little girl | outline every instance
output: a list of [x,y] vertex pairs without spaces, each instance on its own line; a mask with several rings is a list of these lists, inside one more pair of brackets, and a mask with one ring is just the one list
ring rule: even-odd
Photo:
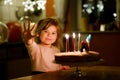
[[[31,29],[30,28],[30,21],[28,21],[28,25],[26,26],[26,23],[24,23],[24,25],[23,38],[26,46],[28,50],[28,52],[30,56],[32,64],[32,74],[34,74],[44,72],[54,71],[66,69],[69,69],[69,66],[63,66],[59,64],[57,64],[53,62],[54,60],[54,54],[58,53],[59,51],[60,53],[60,48],[62,45],[62,40],[61,42],[62,38],[61,40],[62,33],[60,27],[60,26],[57,20],[53,18],[45,18],[47,19],[43,19],[39,21],[38,25],[38,27],[35,23]],[[36,34],[34,34],[35,30],[36,28]],[[27,28],[26,28],[27,26],[29,27]]]

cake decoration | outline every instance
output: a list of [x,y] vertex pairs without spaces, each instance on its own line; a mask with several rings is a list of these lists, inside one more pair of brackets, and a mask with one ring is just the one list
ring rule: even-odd
[[73,41],[72,39],[73,43],[73,51],[76,51],[76,35],[77,34],[73,33]]
[[69,35],[67,34],[65,34],[66,42],[66,52],[69,52]]

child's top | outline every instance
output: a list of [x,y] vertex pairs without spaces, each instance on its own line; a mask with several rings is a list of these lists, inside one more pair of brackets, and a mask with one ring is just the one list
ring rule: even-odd
[[32,71],[39,71],[43,72],[54,71],[59,70],[63,67],[62,66],[53,62],[55,57],[54,58],[54,54],[60,52],[60,51],[57,47],[53,46],[51,48],[43,46],[44,45],[38,44],[35,42],[32,43],[32,44],[28,46],[27,44],[26,46],[28,50],[28,52],[30,56],[32,63]]

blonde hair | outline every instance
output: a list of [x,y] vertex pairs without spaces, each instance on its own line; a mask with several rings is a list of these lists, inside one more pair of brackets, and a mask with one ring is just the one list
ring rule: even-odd
[[[57,38],[55,42],[52,44],[57,47],[61,50],[63,49],[63,44],[62,39],[63,41],[62,36],[62,32],[61,27],[57,19],[53,18],[47,18],[43,19],[38,22],[38,26],[36,30],[36,33],[42,34],[41,33],[42,30],[46,30],[46,29],[50,27],[48,26],[54,25],[56,27],[57,31]],[[39,38],[38,40],[39,44],[41,42]]]

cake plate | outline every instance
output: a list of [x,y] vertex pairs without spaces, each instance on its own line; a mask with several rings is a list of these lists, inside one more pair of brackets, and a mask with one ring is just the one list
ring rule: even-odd
[[92,61],[78,62],[67,62],[59,61],[55,61],[55,63],[63,65],[67,65],[71,67],[75,67],[75,73],[74,71],[75,76],[79,78],[80,77],[82,77],[86,75],[86,73],[82,72],[80,68],[82,66],[93,66],[98,65],[103,63],[105,61],[102,59],[100,59],[96,61]]

